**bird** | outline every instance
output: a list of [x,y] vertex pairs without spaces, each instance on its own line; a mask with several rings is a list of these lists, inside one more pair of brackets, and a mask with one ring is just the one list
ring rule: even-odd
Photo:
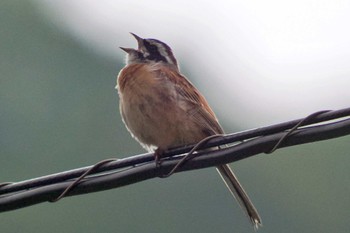
[[[224,130],[219,123],[217,118],[204,96],[199,91],[181,72],[177,61],[171,48],[165,43],[159,40],[150,38],[142,38],[135,34],[131,33],[138,43],[138,49],[130,48],[120,47],[126,54],[126,65],[120,71],[118,75],[116,88],[119,95],[119,107],[122,119],[127,129],[134,138],[148,151],[159,155],[172,148],[194,144],[209,136],[220,134],[224,134]],[[217,170],[228,188],[250,220],[255,229],[262,225],[262,221],[255,207],[230,167],[227,164],[217,166]]]

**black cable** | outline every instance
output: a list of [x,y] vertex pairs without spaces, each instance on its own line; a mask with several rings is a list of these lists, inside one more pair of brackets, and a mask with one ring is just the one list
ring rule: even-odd
[[[223,138],[216,138],[209,142],[207,146],[209,147],[241,141],[242,143],[219,150],[199,153],[193,159],[189,160],[175,171],[178,172],[209,167],[236,161],[261,153],[268,152],[280,139],[285,134],[285,130],[290,129],[303,119],[298,120],[224,136]],[[123,186],[159,176],[168,172],[183,158],[183,155],[168,157],[175,153],[188,151],[191,147],[175,149],[167,153],[160,169],[155,166],[153,154],[144,154],[118,160],[102,166],[96,172],[111,172],[103,175],[97,175],[83,179],[82,182],[67,194],[68,196],[100,191]],[[21,208],[38,203],[51,200],[56,197],[71,184],[71,180],[78,177],[92,166],[69,171],[2,186],[0,185],[0,212]],[[281,143],[278,147],[283,147],[340,137],[350,134],[350,119],[340,119],[350,115],[350,108],[340,110],[323,113],[305,123],[309,124],[314,123],[321,123],[313,126],[309,126],[296,130]],[[322,122],[332,120],[331,124]]]

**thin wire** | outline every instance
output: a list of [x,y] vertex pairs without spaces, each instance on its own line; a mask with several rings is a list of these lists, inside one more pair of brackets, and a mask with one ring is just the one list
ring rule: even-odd
[[79,177],[70,184],[57,198],[48,201],[53,203],[58,201],[64,197],[75,187],[87,176],[93,172],[98,168],[105,164],[118,160],[119,159],[105,159],[107,160],[103,160],[97,163],[90,168]]
[[206,144],[209,141],[214,138],[223,137],[223,134],[215,134],[217,135],[212,135],[207,137],[203,139],[199,142],[182,158],[172,169],[168,174],[161,175],[160,177],[162,178],[166,178],[170,176],[175,173],[178,168],[185,163],[185,161],[189,160],[196,150],[197,151],[202,146]]
[[329,110],[322,110],[324,111],[319,111],[312,114],[304,118],[300,121],[284,135],[280,138],[280,139],[274,146],[270,151],[265,152],[266,154],[270,154],[277,150],[282,143],[294,132],[301,126],[306,123],[306,122],[323,113],[331,111]]

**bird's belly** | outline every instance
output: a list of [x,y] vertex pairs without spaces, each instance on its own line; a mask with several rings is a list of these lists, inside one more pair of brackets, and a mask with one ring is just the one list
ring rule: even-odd
[[181,107],[179,102],[175,93],[168,91],[153,89],[155,90],[139,92],[139,96],[124,96],[120,106],[123,119],[128,129],[132,134],[146,149],[151,150],[158,147],[162,149],[166,149],[170,148],[194,143],[200,140],[204,137],[200,128],[193,120],[189,114]]

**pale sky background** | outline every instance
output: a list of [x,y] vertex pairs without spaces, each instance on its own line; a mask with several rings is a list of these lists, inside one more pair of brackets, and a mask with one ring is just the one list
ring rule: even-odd
[[280,1],[274,0],[260,1],[256,0],[240,1],[189,1],[185,0],[171,1],[125,1],[63,0],[57,1],[37,0],[37,5],[58,28],[64,31],[91,49],[104,56],[121,58],[124,54],[118,47],[136,47],[136,42],[127,32],[133,32],[142,37],[161,39],[172,47],[185,74],[191,73],[190,79],[205,95],[220,118],[233,118],[240,122],[248,121],[249,128],[302,117],[318,110],[342,108],[348,106],[350,97],[349,87],[350,69],[350,32],[349,28],[350,16],[350,1],[342,0],[337,1],[315,0]]

